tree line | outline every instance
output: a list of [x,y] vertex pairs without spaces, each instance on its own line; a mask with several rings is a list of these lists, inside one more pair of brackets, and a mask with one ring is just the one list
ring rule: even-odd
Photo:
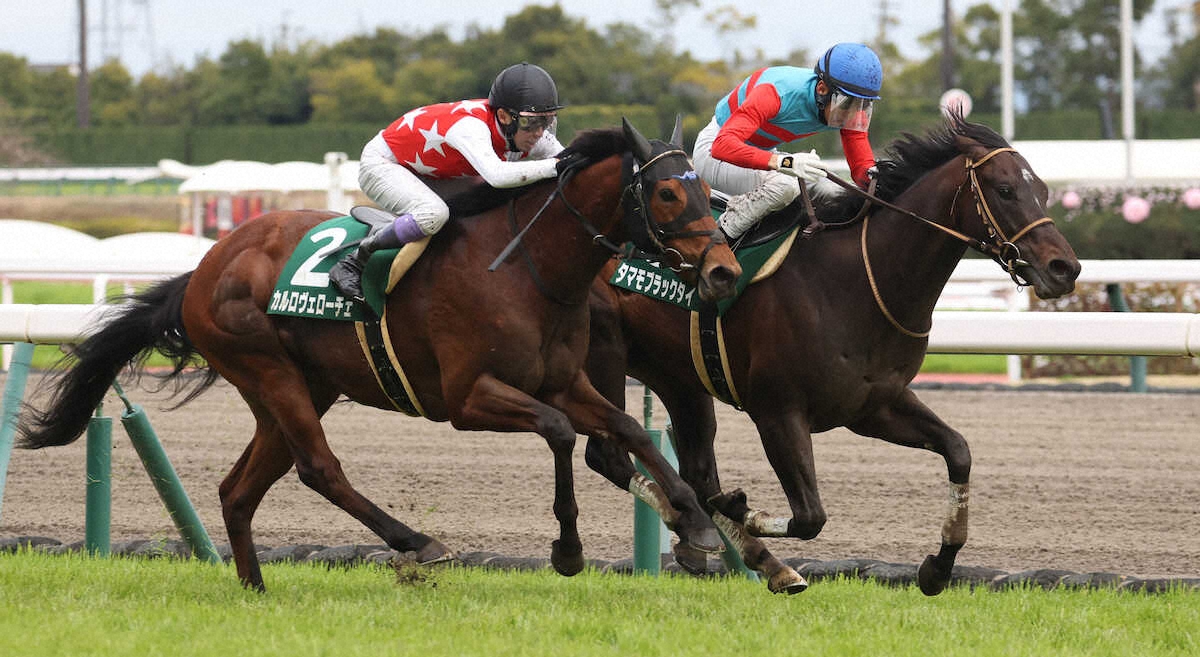
[[[817,53],[798,50],[776,60],[754,49],[732,48],[724,59],[704,62],[651,27],[618,22],[596,29],[557,5],[525,7],[495,29],[471,28],[462,40],[453,40],[443,28],[409,35],[386,26],[330,44],[234,40],[216,59],[200,58],[192,66],[153,71],[136,80],[118,60],[107,61],[90,71],[91,124],[95,126],[197,126],[386,123],[413,106],[486,95],[495,73],[520,60],[538,63],[553,74],[563,100],[572,105],[641,105],[654,107],[659,114],[707,114],[716,100],[751,70],[774,63],[810,66]],[[1016,91],[1025,111],[1086,110],[1119,116],[1120,73],[1118,3],[1108,0],[1021,0],[1014,16]],[[74,126],[75,75],[65,68],[43,71],[14,55],[0,52],[0,130]],[[977,113],[1000,111],[1000,16],[987,2],[970,7],[954,24],[953,83],[971,93]],[[1192,6],[1191,22],[1174,23],[1170,53],[1159,62],[1137,61],[1139,109],[1170,108],[1197,111],[1200,81],[1200,1]],[[884,110],[934,110],[944,84],[941,29],[922,37],[923,56],[912,61],[901,58],[882,20],[877,35],[862,38],[876,48],[886,66]],[[721,6],[707,15],[718,36],[731,42],[756,19]],[[656,1],[664,24],[677,12],[700,11],[700,0]],[[1134,18],[1140,22],[1154,6],[1154,0],[1134,0]]]

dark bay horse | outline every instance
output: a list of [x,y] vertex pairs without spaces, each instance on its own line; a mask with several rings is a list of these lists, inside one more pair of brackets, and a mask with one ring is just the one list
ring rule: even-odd
[[[948,583],[956,554],[966,541],[970,455],[966,440],[920,401],[908,386],[924,360],[935,303],[970,240],[997,254],[1044,299],[1072,292],[1080,266],[1070,245],[1046,217],[1047,189],[1025,160],[991,129],[955,118],[924,137],[908,135],[890,145],[889,159],[879,162],[878,196],[902,209],[939,222],[958,236],[887,207],[874,206],[865,220],[798,240],[775,275],[750,286],[721,320],[732,386],[758,429],[767,456],[790,503],[791,517],[775,517],[749,507],[742,492],[722,489],[714,456],[715,421],[713,400],[696,371],[689,342],[689,311],[608,285],[605,271],[592,289],[593,336],[587,369],[595,386],[616,403],[624,399],[625,372],[647,384],[663,401],[673,423],[682,475],[738,546],[748,565],[766,575],[771,591],[803,591],[804,579],[771,555],[755,536],[816,537],[826,521],[818,490],[810,434],[840,427],[902,446],[931,450],[945,459],[951,495],[938,554],[928,556],[919,569],[919,586],[928,595],[939,593]],[[588,464],[621,487],[633,471],[628,458],[597,441],[587,441]],[[818,213],[826,222],[854,216],[864,201],[859,195],[847,194],[824,200]],[[799,202],[783,212],[799,213]]]
[[[681,147],[645,139],[626,123],[623,128],[582,133],[565,152],[573,163],[558,181],[545,181],[521,190],[490,190],[452,201],[455,215],[387,299],[385,313],[391,327],[390,343],[428,419],[451,422],[457,429],[538,433],[553,451],[556,479],[553,509],[561,529],[552,549],[552,564],[564,575],[583,569],[582,547],[577,531],[571,455],[577,433],[599,436],[644,459],[658,484],[642,482],[636,493],[656,503],[678,534],[682,545],[708,552],[723,549],[715,527],[693,493],[655,449],[641,425],[603,398],[592,386],[583,370],[589,337],[588,288],[615,246],[628,240],[678,262],[707,298],[729,297],[741,270],[708,211],[708,186],[698,179]],[[216,244],[193,272],[174,278],[133,297],[76,349],[76,362],[56,383],[48,409],[28,415],[22,427],[23,447],[35,448],[72,442],[84,429],[89,416],[121,369],[157,348],[174,359],[177,375],[199,355],[208,374],[193,396],[220,375],[237,388],[257,420],[254,437],[219,488],[223,515],[239,577],[247,587],[264,588],[252,540],[251,519],[268,488],[295,465],[300,480],[360,521],[396,550],[415,552],[422,563],[451,559],[454,554],[438,540],[409,528],[354,490],[327,442],[320,419],[339,397],[394,411],[359,346],[354,323],[267,314],[268,302],[284,264],[308,230],[335,214],[317,211],[273,212],[247,223]],[[520,228],[531,225],[516,253],[491,273],[487,267]]]

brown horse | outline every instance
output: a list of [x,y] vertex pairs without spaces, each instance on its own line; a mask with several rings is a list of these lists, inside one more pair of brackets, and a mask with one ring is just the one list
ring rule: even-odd
[[[662,399],[673,423],[682,474],[740,550],[748,565],[767,576],[771,591],[801,591],[807,583],[769,553],[755,536],[816,537],[827,519],[818,492],[810,434],[844,426],[861,435],[938,453],[948,466],[951,496],[938,555],[927,557],[918,572],[923,592],[936,595],[948,584],[956,554],[966,541],[970,451],[964,438],[920,402],[908,386],[924,360],[934,305],[968,243],[999,257],[1015,276],[1023,277],[1043,299],[1072,292],[1080,266],[1070,245],[1045,216],[1048,190],[1025,160],[991,129],[955,118],[923,138],[907,135],[890,146],[890,159],[879,162],[878,196],[894,207],[874,207],[865,219],[797,241],[775,275],[751,286],[721,320],[732,387],[760,432],[761,441],[790,503],[791,518],[778,518],[750,508],[740,490],[723,492],[714,457],[715,420],[713,400],[695,369],[689,342],[689,311],[610,286],[603,275],[592,288],[593,336],[587,369],[595,386],[618,405],[623,398],[625,372],[647,384]],[[629,459],[597,441],[587,441],[587,463],[621,487],[633,471]],[[823,200],[818,215],[827,221],[854,216],[864,202],[860,195],[846,194]],[[768,220],[796,218],[799,203]],[[915,220],[910,213],[940,220],[944,226],[931,226]]]
[[[582,369],[589,337],[588,288],[616,245],[629,240],[682,266],[707,298],[727,298],[741,270],[707,210],[708,191],[680,147],[645,139],[626,123],[625,128],[584,132],[564,153],[563,162],[579,163],[559,178],[515,191],[485,189],[452,202],[456,218],[439,233],[386,302],[391,345],[427,418],[451,422],[457,429],[539,433],[554,455],[556,480],[553,509],[561,530],[552,550],[552,565],[565,575],[583,568],[582,546],[577,531],[571,455],[577,433],[599,436],[644,459],[658,484],[643,482],[636,492],[662,508],[685,546],[708,552],[723,549],[715,527],[693,493],[655,449],[639,423],[609,403],[592,386]],[[75,440],[116,375],[131,361],[157,348],[174,358],[176,375],[198,355],[207,362],[209,385],[218,374],[237,388],[255,416],[257,431],[219,489],[223,515],[239,577],[247,587],[264,588],[251,534],[251,520],[266,491],[294,465],[301,481],[359,520],[397,551],[414,551],[423,564],[452,558],[452,552],[439,541],[407,527],[353,489],[328,444],[319,419],[339,397],[393,411],[357,341],[354,323],[267,314],[268,303],[285,262],[309,229],[334,215],[324,211],[273,212],[247,223],[216,244],[195,270],[135,296],[76,350],[77,363],[57,382],[49,409],[31,416],[22,429],[24,447],[36,448]],[[527,226],[518,253],[491,273],[487,267],[520,227]]]

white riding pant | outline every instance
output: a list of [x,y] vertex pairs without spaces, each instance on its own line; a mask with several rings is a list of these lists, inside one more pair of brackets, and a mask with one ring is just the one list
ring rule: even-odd
[[438,232],[449,219],[449,209],[446,203],[418,176],[398,162],[380,134],[366,144],[361,157],[358,181],[363,192],[382,209],[398,215],[406,213],[411,214],[425,235],[432,235]]
[[730,238],[737,238],[766,215],[789,205],[800,193],[800,179],[774,170],[760,170],[745,168],[713,158],[711,154],[712,145],[720,128],[714,118],[698,135],[693,154],[694,169],[711,187],[730,196],[726,211],[719,219],[720,226]]

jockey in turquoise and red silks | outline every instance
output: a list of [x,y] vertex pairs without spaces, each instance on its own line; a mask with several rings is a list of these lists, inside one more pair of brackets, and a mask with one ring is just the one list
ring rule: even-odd
[[882,66],[874,51],[862,44],[840,43],[827,50],[812,70],[788,66],[769,67],[756,71],[717,103],[713,120],[699,133],[694,150],[695,169],[714,189],[729,195],[728,208],[718,223],[732,240],[740,236],[766,214],[787,206],[799,195],[801,180],[810,185],[826,175],[817,153],[783,153],[775,148],[823,130],[840,130],[843,148],[854,181],[866,188],[875,159],[867,137],[874,101],[878,99],[882,81]]

